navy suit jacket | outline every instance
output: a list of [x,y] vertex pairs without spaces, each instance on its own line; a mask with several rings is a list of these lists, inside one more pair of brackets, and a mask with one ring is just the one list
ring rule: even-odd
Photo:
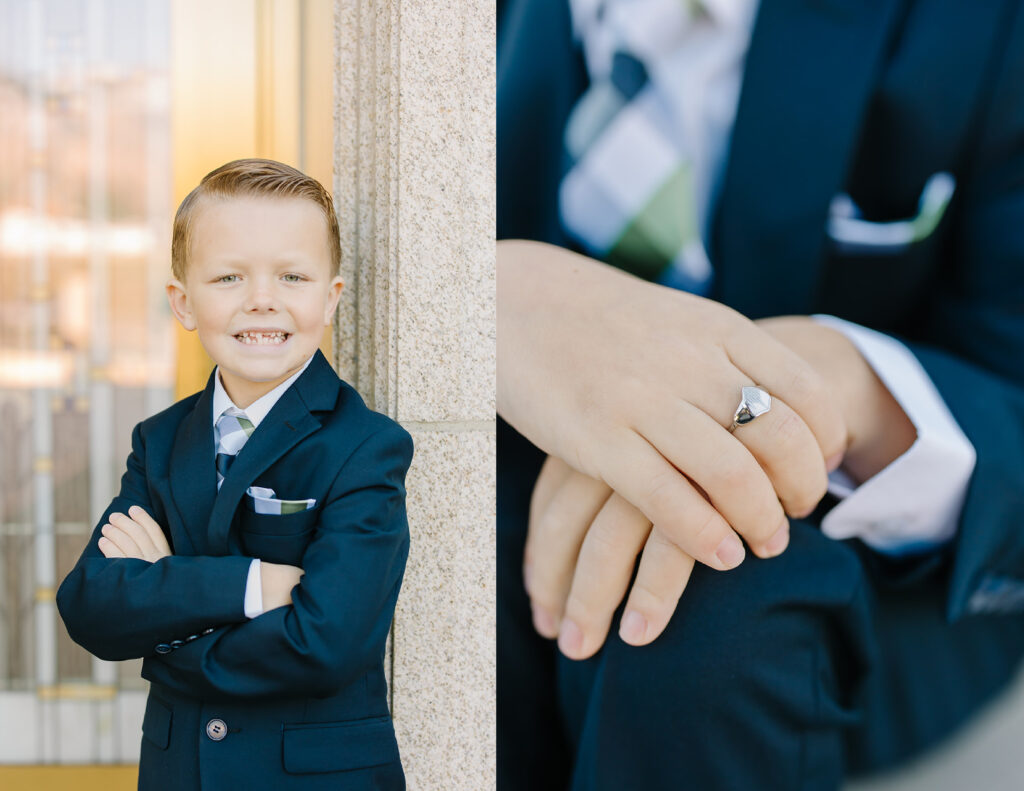
[[[942,0],[763,0],[755,21],[725,174],[713,219],[709,254],[715,268],[713,297],[752,318],[774,315],[828,313],[892,334],[914,351],[977,452],[977,463],[950,555],[947,613],[954,620],[974,613],[1024,610],[1024,93],[1024,8],[1019,2],[953,3]],[[572,39],[567,2],[508,0],[499,3],[498,74],[498,235],[571,246],[558,224],[557,189],[567,164],[561,140],[566,117],[588,82],[581,56]],[[926,179],[944,170],[958,181],[953,200],[933,234],[901,251],[849,252],[832,243],[825,231],[833,196],[847,192],[871,221],[883,222],[913,217]],[[499,462],[507,469],[519,439],[505,432]]]
[[[144,789],[331,788],[405,788],[388,706],[383,664],[384,650],[408,552],[404,478],[413,454],[410,435],[390,419],[369,410],[354,390],[340,380],[319,351],[310,365],[281,397],[245,445],[217,491],[212,416],[213,375],[205,389],[136,426],[121,489],[101,519],[84,552],[59,589],[56,601],[71,637],[96,656],[110,661],[144,657],[142,675],[152,683],[144,721],[139,787]],[[114,511],[126,512],[132,504],[141,506],[165,529],[173,554],[154,563],[136,559],[106,559],[98,549],[99,529]],[[301,566],[306,573],[292,593],[293,603],[247,620],[242,608],[249,564],[252,558]],[[289,515],[257,515],[244,493],[252,485],[272,488],[281,499],[316,498],[315,508]]]

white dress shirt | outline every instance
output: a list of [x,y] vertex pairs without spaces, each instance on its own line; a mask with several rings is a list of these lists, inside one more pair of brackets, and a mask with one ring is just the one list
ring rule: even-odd
[[[644,57],[652,84],[671,113],[674,135],[684,143],[696,171],[695,189],[702,238],[707,246],[714,204],[724,171],[742,83],[743,68],[757,10],[757,0],[707,0],[689,5],[680,13],[678,0],[636,0],[613,4],[598,14],[599,0],[570,0],[575,24],[588,66],[612,58],[615,42],[624,36],[632,49]],[[831,475],[829,490],[843,501],[824,517],[822,532],[836,539],[857,537],[881,553],[906,554],[934,548],[953,537],[976,459],[975,450],[954,419],[927,373],[905,345],[890,337],[832,317],[816,316],[816,320],[842,332],[854,343],[915,426],[918,437],[909,450],[869,480],[855,487],[841,469]],[[658,20],[681,13],[685,20],[684,43],[669,48],[658,34]],[[606,22],[618,25],[618,38],[600,29]]]
[[[215,373],[215,379],[212,414],[214,427],[227,408],[239,409],[252,424],[255,430],[284,393],[306,369],[313,358],[311,357],[297,372],[244,409],[239,408],[234,404],[224,388],[219,373],[219,366]],[[244,598],[244,613],[247,618],[255,618],[263,613],[260,559],[255,557],[250,564]]]

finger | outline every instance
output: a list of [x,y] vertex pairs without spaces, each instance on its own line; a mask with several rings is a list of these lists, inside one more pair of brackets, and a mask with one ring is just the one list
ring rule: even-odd
[[825,494],[828,486],[828,472],[816,439],[802,417],[779,396],[772,396],[770,411],[749,423],[736,428],[731,434],[748,449],[769,478],[786,513],[795,517],[804,517],[810,514]]
[[98,541],[98,547],[105,557],[110,558],[122,558],[126,557],[125,553],[118,548],[116,544],[107,537],[103,536]]
[[617,452],[604,458],[601,475],[615,491],[642,511],[653,524],[657,524],[668,537],[689,555],[712,568],[723,570],[734,568],[742,562],[745,551],[739,538],[722,516],[697,490],[690,481],[639,434],[630,430],[622,433],[615,444]]
[[644,548],[637,573],[620,623],[619,636],[627,643],[638,646],[648,644],[661,634],[674,612],[693,570],[694,560],[666,538],[656,527],[651,533]]
[[[847,435],[845,421],[839,407],[821,376],[799,355],[755,325],[741,327],[738,335],[729,341],[726,351],[735,366],[746,374],[751,381],[785,402],[802,418],[815,438],[824,460],[845,452]],[[732,417],[731,413],[723,418],[728,418],[726,425],[731,425]]]
[[152,562],[158,558],[157,551],[152,539],[144,528],[132,518],[124,514],[114,512],[109,518],[110,523],[130,537],[141,553],[140,558]]
[[[787,543],[788,525],[773,482],[746,446],[700,409],[682,399],[662,400],[646,410],[636,425],[637,432],[706,493],[711,503],[734,530],[742,536],[756,553],[763,557],[772,556],[782,551]],[[812,461],[820,458],[812,440]]]
[[166,537],[160,525],[140,506],[132,506],[127,514],[145,530],[155,547],[159,556],[163,557],[172,554]]
[[604,483],[572,470],[551,497],[546,506],[529,525],[524,554],[525,566],[529,568],[527,591],[531,599],[535,627],[540,634],[551,639],[557,637],[563,608],[571,586],[578,553],[588,528],[611,494],[610,488]]
[[651,529],[651,523],[643,513],[617,494],[613,494],[594,519],[588,530],[580,550],[559,634],[559,649],[570,659],[583,659],[594,654],[606,639],[614,612],[626,592],[636,559]]
[[109,541],[116,546],[119,551],[126,557],[145,559],[141,550],[132,538],[124,531],[112,524],[108,523],[101,530],[103,536]]
[[545,460],[535,483],[531,496],[529,521],[536,519],[547,505],[551,498],[569,476],[575,472],[573,468],[556,456],[548,456]]

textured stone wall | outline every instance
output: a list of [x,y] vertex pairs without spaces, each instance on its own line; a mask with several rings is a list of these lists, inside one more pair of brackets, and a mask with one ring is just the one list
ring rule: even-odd
[[476,791],[494,787],[495,614],[494,605],[494,0],[336,0],[335,193],[341,226],[345,288],[334,346],[339,374],[355,385],[372,407],[398,419],[413,435],[417,450],[407,483],[412,549],[393,630],[390,655],[393,714],[411,791],[438,789]]

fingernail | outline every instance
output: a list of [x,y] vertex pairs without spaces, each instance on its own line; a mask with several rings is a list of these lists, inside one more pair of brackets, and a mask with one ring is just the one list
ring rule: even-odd
[[839,452],[829,458],[826,462],[827,471],[830,473],[834,471],[840,467],[845,453]]
[[567,619],[562,622],[558,640],[558,644],[560,649],[563,654],[570,658],[574,658],[581,652],[583,641],[583,634],[580,628],[571,620]]
[[727,569],[731,569],[737,566],[743,561],[745,553],[741,541],[734,535],[728,535],[718,546],[715,553],[721,564]]
[[765,545],[764,549],[768,557],[774,557],[782,553],[788,544],[789,536],[789,526],[787,520],[773,535]]
[[634,610],[628,610],[624,616],[620,625],[619,636],[625,642],[634,645],[639,644],[644,638],[647,626],[647,620],[638,612]]
[[547,638],[552,639],[557,636],[558,630],[553,617],[544,609],[535,604],[531,604],[534,627],[539,634]]

